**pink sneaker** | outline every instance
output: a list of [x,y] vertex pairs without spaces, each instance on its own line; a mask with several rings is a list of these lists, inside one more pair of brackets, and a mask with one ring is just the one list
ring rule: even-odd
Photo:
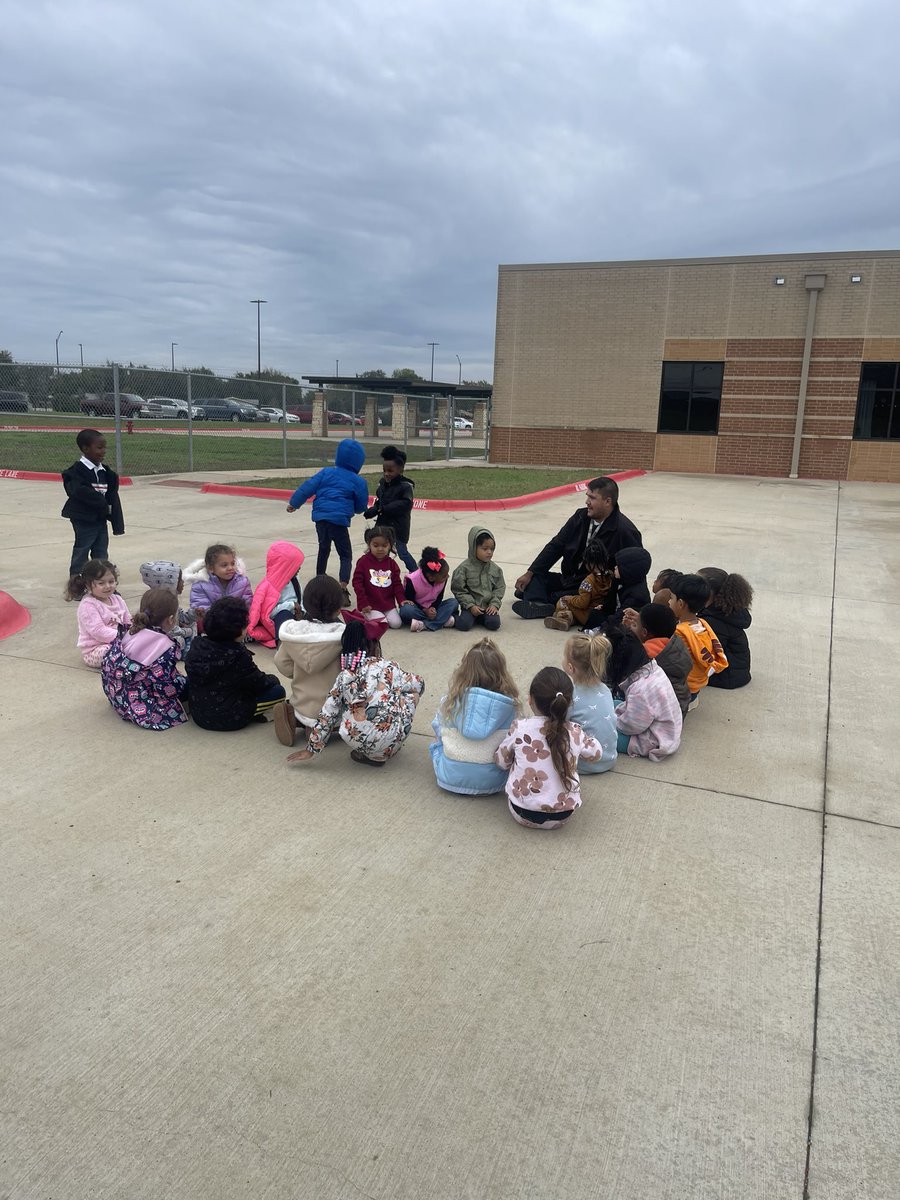
[[455,625],[455,617],[451,616],[445,623],[444,628],[453,628]]
[[418,632],[423,631],[425,627],[424,622],[418,619],[412,619],[410,624],[410,628],[412,632]]

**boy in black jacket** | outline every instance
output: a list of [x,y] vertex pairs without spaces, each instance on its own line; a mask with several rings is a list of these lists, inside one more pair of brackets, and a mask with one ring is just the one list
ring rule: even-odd
[[108,558],[109,522],[114,535],[124,534],[124,521],[119,495],[119,479],[117,474],[103,463],[106,451],[106,441],[104,435],[96,429],[83,429],[76,435],[76,443],[82,457],[62,473],[62,480],[68,498],[60,514],[72,522],[75,539],[69,570],[70,576],[80,574],[88,558],[103,559]]
[[382,448],[381,455],[383,462],[383,477],[377,487],[374,504],[364,511],[367,518],[375,518],[377,523],[394,529],[397,554],[409,571],[415,571],[419,565],[408,550],[414,483],[403,474],[407,459],[406,452],[392,445]]

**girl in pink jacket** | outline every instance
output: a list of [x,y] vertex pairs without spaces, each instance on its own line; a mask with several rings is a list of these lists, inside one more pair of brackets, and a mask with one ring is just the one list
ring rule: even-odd
[[605,634],[612,646],[606,670],[607,682],[614,695],[621,694],[625,699],[616,701],[616,718],[618,734],[618,753],[638,757],[646,757],[655,762],[672,754],[679,748],[682,730],[682,712],[668,677],[655,660],[650,660],[641,642],[633,631],[620,626],[614,626]]
[[77,645],[87,666],[98,670],[110,646],[115,639],[120,625],[130,626],[131,618],[127,605],[117,591],[118,576],[116,565],[105,559],[88,559],[80,574],[70,577],[64,595],[67,601],[79,600],[77,612],[78,634]]

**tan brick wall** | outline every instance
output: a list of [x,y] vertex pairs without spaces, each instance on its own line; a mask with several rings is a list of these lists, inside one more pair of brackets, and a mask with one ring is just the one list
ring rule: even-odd
[[846,478],[852,481],[867,481],[900,483],[900,442],[880,441],[855,441],[850,444],[849,465]]
[[[825,273],[826,287],[819,295],[804,430],[813,446],[803,448],[800,471],[819,477],[838,468],[843,451],[828,442],[853,430],[860,361],[900,361],[900,252],[763,257],[740,260],[531,265],[499,268],[494,404],[494,460],[610,464],[608,454],[615,448],[615,465],[642,465],[701,457],[721,472],[787,474],[796,410],[808,304],[804,275]],[[705,438],[703,451],[656,438],[661,366],[663,360],[726,362],[719,439]],[[854,271],[863,275],[859,286],[848,281]],[[776,274],[786,277],[785,287],[773,286]],[[533,435],[518,439],[516,430]]]
[[624,430],[564,430],[551,428],[521,429],[493,425],[491,434],[490,462],[582,467],[595,472],[618,469],[653,469],[655,434]]
[[715,473],[717,438],[712,436],[674,435],[657,434],[653,470],[662,471],[700,473]]

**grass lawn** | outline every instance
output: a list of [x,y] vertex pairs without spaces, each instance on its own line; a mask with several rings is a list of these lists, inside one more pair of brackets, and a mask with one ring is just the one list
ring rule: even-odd
[[[589,469],[573,470],[547,468],[533,469],[509,467],[483,468],[449,467],[417,472],[408,468],[407,472],[415,482],[415,498],[420,499],[449,499],[470,500],[508,498],[594,477],[604,472]],[[237,481],[243,486],[255,486],[293,490],[297,485],[297,479],[286,477]],[[373,491],[377,477],[368,476]]]
[[[192,469],[188,460],[188,439],[184,436],[182,424],[173,422],[173,433],[150,433],[136,421],[133,434],[122,433],[122,473],[133,476],[187,472],[190,468],[201,477],[204,471],[262,469],[276,469],[284,466],[282,440],[277,429],[269,436],[242,437],[239,429],[233,432],[220,423],[213,423],[214,429],[201,432],[195,426]],[[73,423],[73,431],[61,433],[0,430],[0,469],[58,472],[80,456],[74,443],[74,432],[85,423],[82,418]],[[316,468],[333,463],[337,439],[314,439],[289,436],[287,440],[288,469]],[[101,419],[94,424],[106,434],[108,444],[107,461],[115,468],[114,431]],[[410,462],[428,460],[429,449],[427,444],[410,444],[408,452]],[[384,442],[364,442],[368,460],[377,462],[379,451]],[[459,445],[456,452],[459,457],[482,457],[481,448]],[[20,424],[16,414],[10,414],[11,419],[0,424]],[[295,487],[297,478],[293,477],[287,486]]]

